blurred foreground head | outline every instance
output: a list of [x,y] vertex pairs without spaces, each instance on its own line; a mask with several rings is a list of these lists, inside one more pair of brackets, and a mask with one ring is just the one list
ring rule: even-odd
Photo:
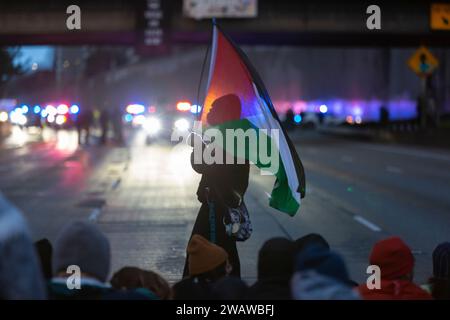
[[328,250],[330,249],[330,245],[329,244],[325,239],[325,238],[318,234],[314,233],[311,233],[299,238],[295,241],[295,247],[296,253],[300,253],[302,251],[307,247],[310,245],[316,245],[321,246]]
[[52,258],[53,248],[50,242],[46,237],[35,242],[35,248],[39,257],[42,271],[44,276],[44,278],[48,280],[52,278]]
[[215,299],[222,300],[241,300],[245,299],[248,291],[248,287],[246,283],[239,278],[231,276],[227,277],[224,277],[213,284],[212,289],[213,294]]
[[78,221],[69,224],[62,229],[57,238],[54,249],[53,266],[53,275],[66,272],[68,266],[72,265],[76,265],[80,267],[81,273],[93,277],[102,282],[106,281],[109,273],[110,265],[110,246],[109,241],[105,235],[94,225],[90,223]]
[[37,256],[33,246],[27,224],[20,211],[5,199],[0,191],[0,300],[23,299],[42,299],[46,298],[44,283]]
[[285,238],[278,237],[267,240],[259,251],[258,262],[258,280],[273,278],[289,279],[291,276],[293,271],[294,251],[295,247],[293,242]]
[[433,257],[433,277],[440,279],[446,280],[450,281],[450,242],[445,242],[440,244],[434,249],[432,257]]
[[443,300],[450,300],[450,242],[445,242],[440,244],[434,249],[432,257],[433,259],[433,275],[430,280],[431,290],[432,295],[434,299]]
[[373,248],[369,260],[371,265],[376,265],[380,267],[381,271],[381,278],[391,280],[406,278],[411,279],[413,274],[414,260],[411,250],[399,237],[390,237],[376,243]]
[[118,290],[127,289],[129,290],[134,289],[144,288],[149,290],[159,298],[163,300],[167,300],[171,298],[171,289],[167,281],[160,276],[156,273],[152,271],[143,270],[139,268],[135,267],[124,267],[114,274],[111,280],[111,284],[114,288]]
[[371,288],[365,283],[360,284],[358,288],[359,292],[364,299],[369,300],[427,300],[432,298],[430,294],[417,285],[412,280],[413,276],[414,260],[411,250],[399,237],[390,237],[376,243],[373,248],[369,259],[371,265],[375,265],[379,267],[380,271],[380,281],[379,288]]
[[345,263],[341,256],[325,247],[317,244],[313,244],[308,246],[296,256],[295,269],[298,272],[302,272],[310,270],[313,270],[319,274],[329,277],[346,284],[351,284],[349,274]]
[[340,255],[334,252],[330,251],[328,247],[315,243],[307,246],[297,255],[295,267],[296,271],[291,281],[292,298],[302,300],[353,300],[360,298],[353,288],[354,284],[349,278],[349,274],[344,261]]
[[187,248],[188,257],[189,275],[192,277],[200,277],[205,279],[203,280],[209,280],[214,281],[228,274],[232,270],[229,270],[228,255],[224,249],[210,242],[205,238],[200,235],[196,234],[192,236]]

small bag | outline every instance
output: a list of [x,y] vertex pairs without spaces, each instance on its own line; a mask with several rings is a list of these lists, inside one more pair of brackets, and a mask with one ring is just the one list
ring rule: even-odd
[[252,225],[250,219],[249,213],[245,204],[243,200],[240,205],[236,208],[232,208],[228,207],[227,213],[223,216],[223,223],[225,227],[226,234],[230,237],[236,241],[244,241],[250,238],[251,234],[253,230]]

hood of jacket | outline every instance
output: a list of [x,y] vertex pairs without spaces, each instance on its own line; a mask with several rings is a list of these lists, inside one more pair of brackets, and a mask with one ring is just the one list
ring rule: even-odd
[[291,281],[291,290],[293,299],[298,300],[359,300],[360,298],[356,290],[344,283],[335,279],[318,273],[313,270],[307,270],[307,271],[295,273]]
[[431,295],[423,289],[417,285],[410,281],[406,280],[381,280],[380,285],[380,289],[369,289],[365,283],[361,285],[357,288],[364,300],[427,300],[432,299]]

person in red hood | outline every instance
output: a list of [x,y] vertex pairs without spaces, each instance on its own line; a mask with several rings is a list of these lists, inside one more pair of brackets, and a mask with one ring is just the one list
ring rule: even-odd
[[391,237],[375,243],[370,256],[370,264],[379,266],[381,273],[381,285],[380,289],[369,289],[365,283],[358,286],[359,294],[366,300],[427,300],[432,299],[431,295],[412,282],[413,278],[414,258],[410,249],[399,237]]

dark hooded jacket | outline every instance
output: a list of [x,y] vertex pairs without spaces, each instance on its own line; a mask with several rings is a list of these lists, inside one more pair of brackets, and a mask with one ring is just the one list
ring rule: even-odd
[[252,300],[291,300],[290,281],[293,271],[293,260],[295,246],[293,242],[284,238],[274,238],[267,241],[263,246],[259,252],[258,261],[258,279],[256,283],[250,287],[246,298]]
[[[237,164],[236,158],[234,164],[214,164],[196,163],[193,152],[191,155],[191,164],[193,169],[198,173],[202,175],[197,191],[198,200],[203,203],[207,203],[205,189],[209,187],[209,196],[210,200],[217,202],[219,206],[238,207],[248,187],[249,173],[249,163],[241,164]],[[205,148],[212,148],[211,145]]]

